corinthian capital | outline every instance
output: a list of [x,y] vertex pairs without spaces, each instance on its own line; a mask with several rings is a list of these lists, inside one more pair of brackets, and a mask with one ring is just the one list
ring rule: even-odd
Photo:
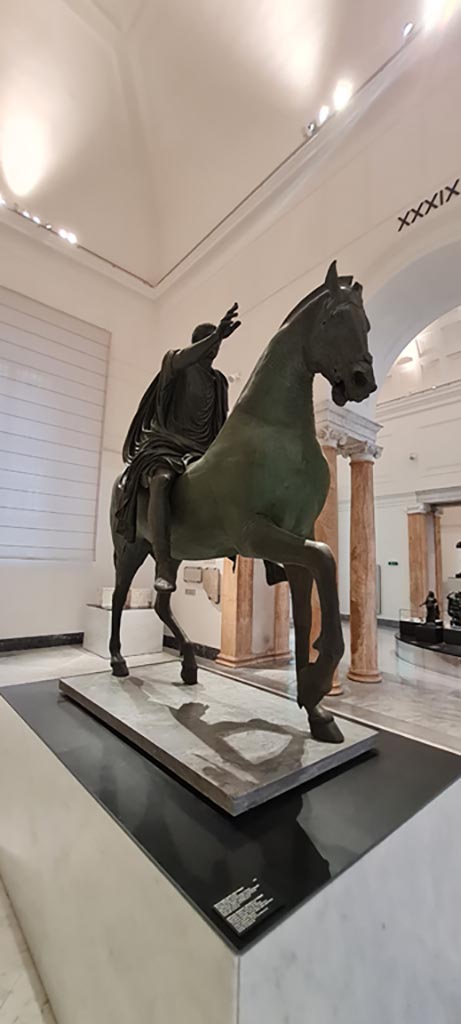
[[338,448],[338,449],[347,442],[348,436],[345,431],[335,426],[324,424],[318,427],[317,432],[317,436],[319,443],[323,446],[328,446]]
[[366,461],[375,462],[381,455],[383,450],[381,446],[377,445],[375,441],[369,440],[359,440],[348,438],[345,444],[338,449],[345,458],[350,458],[351,462]]

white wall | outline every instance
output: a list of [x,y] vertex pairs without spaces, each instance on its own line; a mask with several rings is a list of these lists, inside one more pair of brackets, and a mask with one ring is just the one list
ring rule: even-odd
[[[0,621],[0,637],[17,637],[78,631],[82,629],[84,604],[95,597],[98,585],[112,585],[113,576],[111,543],[108,527],[108,511],[112,483],[121,466],[120,452],[125,431],[140,395],[158,367],[162,346],[155,329],[155,308],[151,302],[2,225],[0,229],[0,284],[112,332],[104,429],[95,563],[88,565],[22,562],[1,563],[2,603]],[[148,585],[152,579],[152,567],[142,569],[139,578]]]
[[[444,581],[453,580],[457,573],[461,573],[461,549],[456,547],[457,543],[461,540],[461,506],[458,505],[444,508],[441,523],[442,564],[443,576]],[[461,589],[461,579],[459,579],[457,584],[452,584],[451,589]]]

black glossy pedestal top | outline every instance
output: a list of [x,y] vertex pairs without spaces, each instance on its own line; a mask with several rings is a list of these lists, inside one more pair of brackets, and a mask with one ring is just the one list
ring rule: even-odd
[[[376,753],[369,754],[234,820],[189,788],[75,704],[59,694],[57,680],[2,688],[1,695],[34,731],[233,948],[242,950],[406,821],[460,775],[459,756],[386,732],[379,733]],[[274,899],[273,911],[245,933],[239,935],[213,907],[242,886],[251,888],[257,878],[263,895]]]

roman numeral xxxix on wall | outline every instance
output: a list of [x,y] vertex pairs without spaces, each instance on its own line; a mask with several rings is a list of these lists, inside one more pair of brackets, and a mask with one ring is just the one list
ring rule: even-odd
[[453,196],[460,196],[459,186],[461,185],[459,176],[454,183],[434,192],[431,198],[426,198],[422,200],[416,208],[410,208],[404,216],[398,216],[398,233],[405,227],[409,227],[419,219],[423,219],[428,213],[445,205],[452,200]]

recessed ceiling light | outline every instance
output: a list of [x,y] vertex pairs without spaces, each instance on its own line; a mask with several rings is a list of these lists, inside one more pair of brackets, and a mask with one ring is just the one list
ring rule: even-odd
[[45,229],[49,231],[52,230],[52,224],[50,223],[46,223],[45,225]]
[[414,23],[410,21],[405,24],[405,25],[403,29],[403,37],[406,38],[410,35],[414,28]]
[[62,239],[67,240],[68,238],[68,233],[66,229],[61,228],[58,232],[59,235]]
[[328,105],[323,105],[320,110],[318,116],[318,122],[320,126],[324,124],[328,118],[330,113],[330,109]]
[[27,210],[22,210],[21,212],[23,217],[30,219],[31,215],[30,214]]
[[32,219],[33,219],[34,223],[39,224],[37,225],[41,224],[41,221],[39,217],[35,215]]
[[0,194],[0,206],[6,205],[6,200]]
[[77,236],[72,232],[67,232],[67,240],[70,244],[74,245],[77,244]]
[[340,80],[337,85],[333,97],[336,110],[339,111],[345,107],[351,98],[353,90],[352,83],[346,80]]

